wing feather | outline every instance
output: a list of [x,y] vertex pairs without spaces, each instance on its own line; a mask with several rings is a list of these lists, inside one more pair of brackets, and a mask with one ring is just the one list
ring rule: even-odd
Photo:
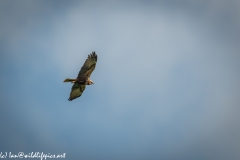
[[82,65],[80,72],[79,70],[78,78],[84,76],[90,77],[91,76],[91,72],[92,73],[96,66],[97,60],[97,54],[94,52],[92,52],[92,53],[88,55],[88,57],[85,62],[83,66]]
[[74,99],[75,99],[81,96],[83,92],[85,89],[86,85],[82,85],[77,83],[74,83],[71,90],[70,96],[68,100],[71,101]]

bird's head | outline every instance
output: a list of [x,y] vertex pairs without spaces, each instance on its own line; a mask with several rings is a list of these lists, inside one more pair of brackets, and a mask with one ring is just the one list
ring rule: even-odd
[[87,81],[87,85],[91,85],[95,83],[90,79]]

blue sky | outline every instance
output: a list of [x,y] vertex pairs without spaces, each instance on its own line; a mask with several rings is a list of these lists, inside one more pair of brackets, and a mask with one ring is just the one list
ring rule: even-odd
[[[236,0],[202,1],[198,0],[124,1],[25,1],[1,0],[0,5],[0,53],[0,82],[1,92],[0,111],[1,115],[0,152],[42,152],[54,154],[66,153],[66,159],[137,159],[170,159],[174,160],[185,159],[230,159],[235,160],[240,159],[240,128],[239,124],[240,66],[240,3]],[[72,84],[61,82],[66,78],[75,78],[78,73],[88,54],[95,50],[98,55],[98,62],[96,68],[91,77],[95,84],[87,87],[82,96],[71,102],[67,101]]]

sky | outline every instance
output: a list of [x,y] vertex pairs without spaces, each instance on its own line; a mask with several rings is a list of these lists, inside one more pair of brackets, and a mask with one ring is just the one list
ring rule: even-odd
[[[25,0],[20,1],[8,0],[0,0],[0,7],[0,86],[1,90],[0,113],[0,153],[39,152],[54,154],[61,154],[66,153],[66,159],[77,160],[146,160],[204,160],[236,160],[240,159],[240,127],[239,123],[240,103],[240,5],[239,0],[163,0],[101,1]],[[81,97],[70,102],[67,100],[71,89],[71,83],[63,83],[64,78],[75,78],[87,57],[92,51],[96,51],[98,58],[97,66],[91,76],[95,85],[87,86]]]

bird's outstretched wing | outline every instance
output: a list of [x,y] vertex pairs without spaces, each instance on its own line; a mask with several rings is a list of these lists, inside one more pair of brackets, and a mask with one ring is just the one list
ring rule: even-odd
[[71,90],[70,96],[68,100],[71,101],[76,98],[80,97],[85,89],[86,85],[82,85],[77,83],[74,83]]
[[85,62],[83,66],[82,65],[80,72],[79,70],[78,78],[83,76],[90,77],[91,74],[95,68],[97,61],[97,56],[95,52],[92,52],[92,53],[88,55],[88,57]]

